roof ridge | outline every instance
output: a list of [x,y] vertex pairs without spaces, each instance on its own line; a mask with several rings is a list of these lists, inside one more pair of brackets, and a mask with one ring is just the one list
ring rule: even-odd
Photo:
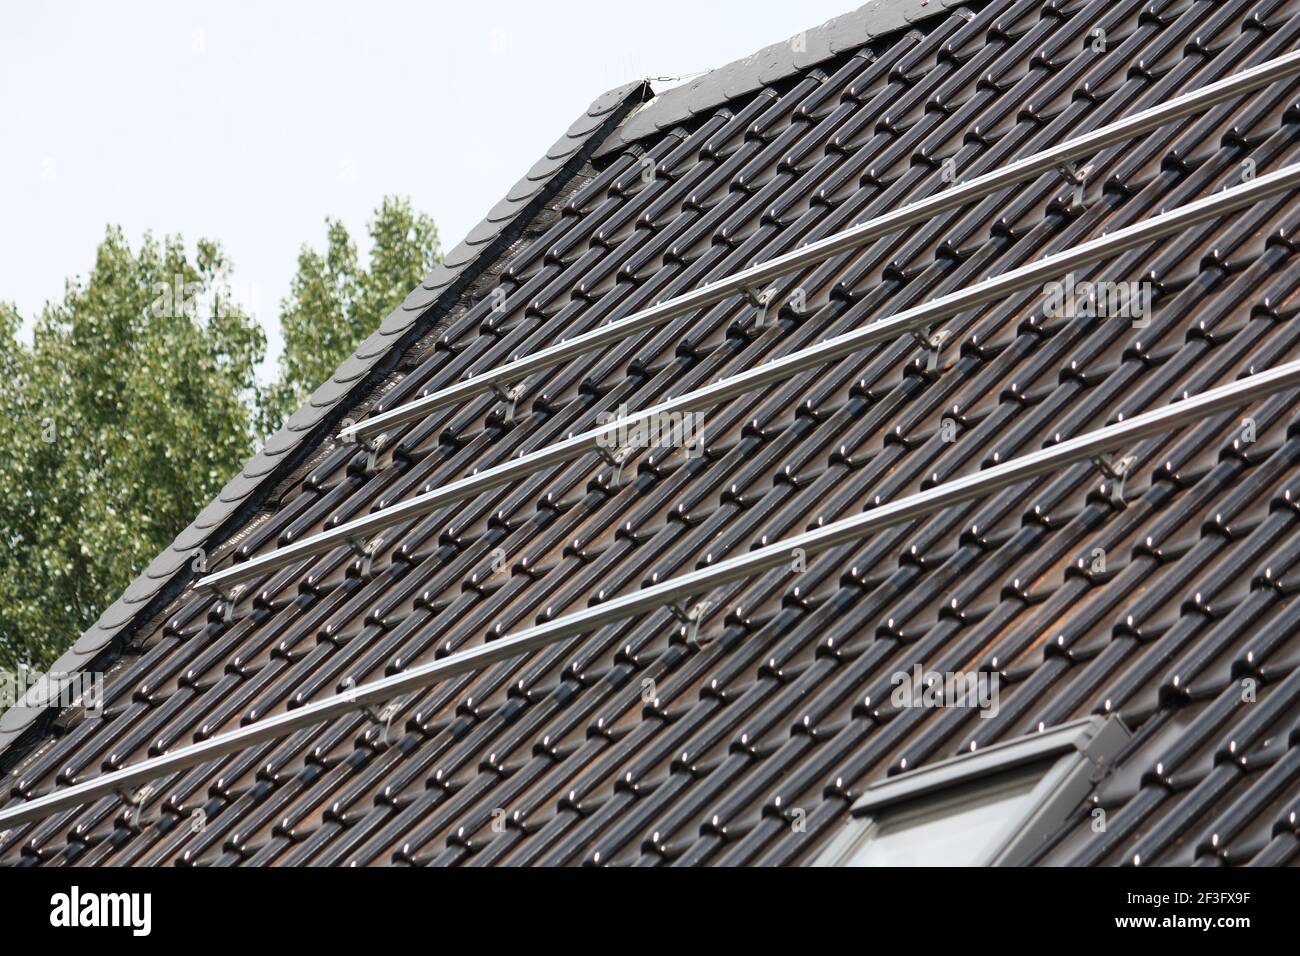
[[690,82],[666,90],[631,114],[615,136],[609,137],[594,154],[599,157],[621,149],[640,139],[655,135],[693,116],[819,64],[880,37],[894,34],[912,25],[968,4],[973,0],[874,0],[866,5],[711,71]]

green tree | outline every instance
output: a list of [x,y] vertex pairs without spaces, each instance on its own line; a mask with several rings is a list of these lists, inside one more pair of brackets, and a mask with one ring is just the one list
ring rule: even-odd
[[191,259],[180,237],[146,238],[136,254],[118,229],[109,228],[87,279],[68,281],[62,302],[48,305],[35,323],[30,346],[20,339],[21,320],[13,307],[0,305],[0,410],[6,425],[0,432],[0,524],[5,540],[0,555],[0,667],[47,667],[201,510],[254,450],[250,410],[258,401],[255,370],[266,349],[263,330],[239,309],[229,291],[229,265],[217,243],[200,241]]
[[323,256],[304,246],[282,313],[285,347],[277,384],[261,390],[254,373],[266,350],[262,328],[241,311],[230,289],[230,265],[217,243],[200,241],[191,257],[179,237],[150,238],[134,253],[119,229],[109,228],[87,279],[68,282],[61,302],[46,306],[26,344],[18,310],[0,301],[0,592],[0,668],[47,667],[200,512],[253,452],[259,435],[267,435],[345,360],[441,259],[434,221],[413,211],[406,200],[387,198],[369,223],[369,268],[360,267],[356,248],[342,223],[327,219],[327,249]]
[[259,419],[263,433],[270,434],[306,400],[399,305],[441,259],[438,231],[431,217],[415,212],[406,198],[386,197],[367,226],[371,244],[368,269],[360,265],[357,249],[345,226],[335,219],[326,219],[326,248],[323,255],[307,244],[299,252],[298,269],[286,298],[281,304],[280,321],[284,342],[279,379],[265,397]]

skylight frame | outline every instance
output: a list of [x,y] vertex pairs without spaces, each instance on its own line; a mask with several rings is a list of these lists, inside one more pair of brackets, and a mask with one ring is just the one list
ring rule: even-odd
[[1095,715],[896,775],[871,785],[850,810],[851,819],[813,863],[819,867],[851,866],[857,854],[868,847],[889,814],[937,797],[953,795],[965,787],[973,799],[988,784],[1037,762],[1055,759],[1031,792],[1029,807],[1018,824],[1008,827],[979,860],[963,864],[971,866],[1021,866],[1044,841],[1061,828],[1068,816],[1093,790],[1097,774],[1116,756],[1132,737],[1120,717]]

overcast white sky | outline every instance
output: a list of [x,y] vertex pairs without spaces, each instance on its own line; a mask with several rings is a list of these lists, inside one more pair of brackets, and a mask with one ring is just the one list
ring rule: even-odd
[[235,264],[234,278],[279,349],[274,319],[303,241],[322,242],[324,216],[340,217],[360,239],[370,212],[385,194],[404,194],[438,222],[445,249],[456,244],[598,94],[619,83],[643,76],[680,76],[723,65],[856,7],[856,0],[698,0],[426,3],[367,0],[348,2],[27,2],[0,11],[0,299],[15,302],[28,320],[62,292],[65,277],[87,273],[107,223],[120,224],[135,246],[145,231],[220,239]]

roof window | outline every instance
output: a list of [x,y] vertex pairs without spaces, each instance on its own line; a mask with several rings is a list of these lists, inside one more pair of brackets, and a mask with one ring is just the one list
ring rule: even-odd
[[852,808],[850,821],[815,863],[820,866],[981,866],[1014,865],[1024,862],[1041,843],[1063,825],[1067,817],[1093,789],[1097,775],[1131,736],[1117,716],[1088,718],[903,773],[872,785]]

